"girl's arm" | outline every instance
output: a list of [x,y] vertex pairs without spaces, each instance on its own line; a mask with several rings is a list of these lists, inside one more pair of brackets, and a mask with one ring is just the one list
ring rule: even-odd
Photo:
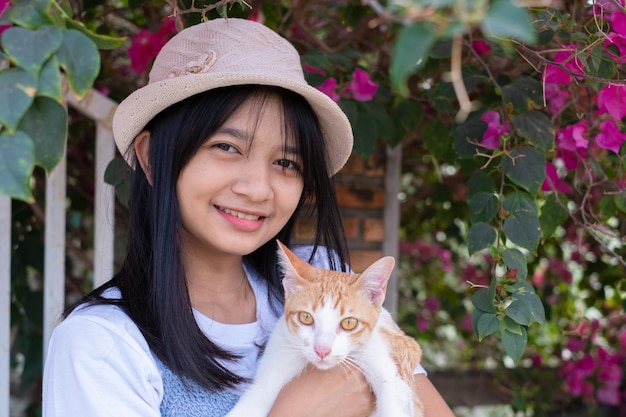
[[[375,398],[369,386],[361,372],[341,367],[337,367],[324,372],[314,368],[309,368],[285,387],[279,395],[268,417],[365,417],[371,415],[375,408]],[[415,374],[415,390],[424,405],[424,417],[454,417],[453,412],[425,374]]]
[[339,366],[328,370],[322,371],[312,367],[307,368],[302,374],[285,386],[279,395],[268,417],[363,417],[371,415],[375,408],[375,398],[368,384],[360,371],[356,369],[350,369]]

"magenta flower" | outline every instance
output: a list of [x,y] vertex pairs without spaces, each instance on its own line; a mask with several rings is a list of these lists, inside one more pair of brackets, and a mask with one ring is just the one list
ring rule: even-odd
[[619,154],[621,146],[626,140],[626,133],[621,133],[615,121],[611,119],[607,119],[600,123],[600,133],[597,134],[595,139],[597,144],[600,148],[609,150],[617,154]]
[[365,71],[359,68],[356,68],[352,75],[352,81],[348,82],[346,86],[346,91],[349,91],[354,99],[358,101],[368,101],[372,100],[379,86],[371,80],[369,74]]
[[[614,60],[621,63],[626,62],[626,36],[614,32],[610,32],[606,37],[605,41],[603,42],[603,46],[606,54],[610,56]],[[611,45],[615,46],[618,50],[620,54],[616,55],[608,48]]]
[[568,46],[563,46],[564,49],[555,54],[554,61],[556,63],[562,64],[562,66],[552,65],[547,65],[543,75],[544,82],[547,84],[551,83],[558,84],[569,84],[572,80],[571,73],[576,74],[582,74],[584,67],[582,63],[576,56],[576,45],[570,45]]
[[436,313],[440,308],[440,303],[438,299],[434,297],[427,297],[424,302],[424,308],[431,313]]
[[626,85],[615,85],[609,84],[598,91],[598,107],[600,115],[606,112],[620,121],[626,115]]
[[143,74],[152,60],[169,39],[170,35],[176,32],[175,22],[174,19],[166,19],[157,31],[153,33],[146,29],[142,29],[131,38],[131,45],[128,49],[127,53],[131,61],[131,69],[138,74]]
[[487,129],[480,144],[487,149],[496,149],[500,147],[501,143],[500,141],[501,137],[504,133],[508,133],[508,120],[506,124],[500,123],[500,113],[496,111],[490,110],[484,113],[481,117],[481,120],[488,124]]
[[622,12],[615,12],[610,16],[612,30],[617,33],[623,36],[626,36],[626,13]]
[[334,77],[330,77],[321,85],[317,87],[318,90],[330,97],[333,101],[338,102],[340,98],[336,91],[337,87],[337,82]]
[[304,71],[317,74],[323,75],[325,74],[325,70],[320,68],[318,68],[308,64],[303,64],[302,66]]
[[472,48],[476,54],[480,55],[484,55],[489,53],[491,49],[490,45],[486,42],[483,40],[476,40],[471,43]]
[[587,134],[587,124],[583,120],[575,124],[567,126],[558,132],[556,136],[557,142],[557,147],[561,149],[574,152],[575,151],[587,149],[588,143],[588,139],[583,135]]
[[[7,10],[8,10],[11,4],[12,3],[8,0],[0,0],[0,17]],[[8,24],[10,25],[0,25],[0,35],[7,29],[11,27],[12,25]]]
[[559,113],[565,106],[567,102],[571,96],[570,92],[566,89],[562,88],[556,83],[547,83],[545,86],[545,94],[546,100],[550,109],[551,113],[555,115]]
[[550,162],[546,162],[546,176],[541,187],[541,191],[552,191],[553,189],[560,193],[568,193],[571,191],[571,187],[562,179],[558,176],[556,167]]

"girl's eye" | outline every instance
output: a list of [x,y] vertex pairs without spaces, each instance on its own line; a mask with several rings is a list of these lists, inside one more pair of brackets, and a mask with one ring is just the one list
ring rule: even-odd
[[301,323],[308,326],[313,324],[314,320],[312,315],[310,313],[303,311],[302,311],[298,313],[298,318]]
[[358,323],[357,319],[352,317],[348,317],[348,318],[343,319],[340,324],[343,329],[348,331],[353,330],[355,329]]
[[213,146],[221,150],[232,153],[237,152],[237,150],[233,145],[226,143],[217,143],[213,145]]
[[301,172],[300,166],[296,162],[289,160],[285,159],[281,159],[275,163],[284,169],[290,170],[294,170],[298,172]]

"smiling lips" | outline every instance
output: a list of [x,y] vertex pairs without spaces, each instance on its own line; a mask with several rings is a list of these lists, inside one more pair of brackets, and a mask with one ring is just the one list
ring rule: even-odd
[[254,221],[258,221],[260,218],[260,216],[252,215],[239,212],[226,208],[224,208],[218,207],[219,210],[225,213],[243,220]]

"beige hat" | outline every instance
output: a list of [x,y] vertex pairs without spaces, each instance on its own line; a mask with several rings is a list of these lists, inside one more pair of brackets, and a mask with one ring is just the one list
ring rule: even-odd
[[259,23],[243,19],[229,18],[211,20],[186,28],[174,36],[159,52],[152,67],[147,85],[135,91],[119,104],[113,118],[113,132],[118,148],[132,166],[132,161],[127,154],[127,149],[134,139],[154,116],[171,105],[198,93],[225,86],[252,84],[282,87],[300,94],[309,102],[319,118],[327,150],[329,175],[333,175],[344,165],[352,151],[353,139],[351,126],[346,116],[336,103],[326,95],[311,86],[305,81],[299,55],[295,48],[286,40],[273,31]]

